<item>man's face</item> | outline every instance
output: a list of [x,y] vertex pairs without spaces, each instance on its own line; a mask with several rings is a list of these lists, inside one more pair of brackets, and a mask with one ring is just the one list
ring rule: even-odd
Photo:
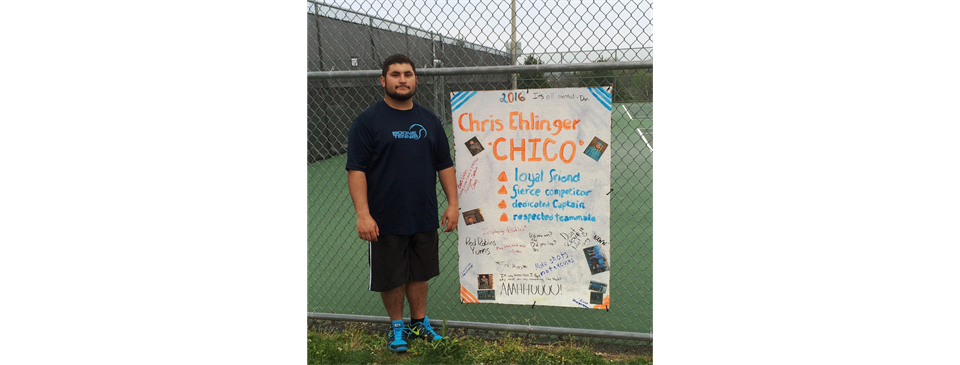
[[386,76],[381,78],[381,82],[387,96],[398,101],[406,101],[413,97],[416,91],[416,77],[410,64],[401,63],[399,64],[393,64],[389,66]]

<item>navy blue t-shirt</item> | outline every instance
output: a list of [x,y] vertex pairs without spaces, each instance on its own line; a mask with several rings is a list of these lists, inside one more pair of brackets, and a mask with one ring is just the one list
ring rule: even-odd
[[369,212],[377,224],[381,234],[407,235],[439,228],[437,192],[436,188],[437,172],[453,166],[448,139],[440,120],[434,113],[415,102],[411,110],[396,110],[381,100],[360,114],[354,121],[349,133],[346,169],[362,171],[366,175]]

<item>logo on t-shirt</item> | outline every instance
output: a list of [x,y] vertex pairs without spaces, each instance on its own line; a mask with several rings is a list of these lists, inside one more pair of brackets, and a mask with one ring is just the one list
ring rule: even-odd
[[409,131],[396,131],[392,132],[394,137],[400,139],[409,139],[418,140],[427,136],[427,132],[423,126],[419,124],[414,124],[410,126]]

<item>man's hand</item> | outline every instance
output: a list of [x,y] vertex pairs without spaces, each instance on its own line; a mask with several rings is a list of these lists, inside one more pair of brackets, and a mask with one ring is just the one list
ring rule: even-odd
[[458,224],[458,220],[459,216],[458,207],[454,205],[449,205],[447,209],[444,212],[441,223],[444,227],[444,232],[450,232],[456,229]]
[[367,199],[367,185],[365,172],[354,170],[348,170],[348,183],[350,194],[354,204],[357,214],[357,229],[358,235],[361,239],[369,241],[377,241],[379,234],[379,229],[377,224],[370,214]]
[[443,232],[451,232],[457,228],[459,215],[459,208],[457,190],[457,185],[454,165],[438,172],[439,179],[446,196],[448,205],[443,214],[441,224],[445,227]]
[[377,224],[374,219],[369,215],[358,217],[357,223],[357,227],[358,235],[362,240],[377,242],[379,234],[379,229]]

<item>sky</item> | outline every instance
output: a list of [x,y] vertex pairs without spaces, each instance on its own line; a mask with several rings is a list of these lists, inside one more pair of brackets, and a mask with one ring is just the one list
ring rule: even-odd
[[[631,61],[649,59],[649,52],[642,50],[622,52],[591,52],[587,54],[569,54],[564,57],[554,52],[576,52],[590,50],[618,50],[647,48],[650,52],[653,46],[652,4],[649,0],[625,2],[619,1],[583,1],[569,0],[549,1],[545,0],[529,1],[520,0],[516,5],[517,40],[521,54],[539,54],[544,62],[587,62],[599,57],[612,57]],[[507,50],[511,37],[511,5],[509,1],[449,0],[409,1],[386,3],[375,1],[333,0],[324,2],[329,5],[358,12],[474,43],[502,50]]]

